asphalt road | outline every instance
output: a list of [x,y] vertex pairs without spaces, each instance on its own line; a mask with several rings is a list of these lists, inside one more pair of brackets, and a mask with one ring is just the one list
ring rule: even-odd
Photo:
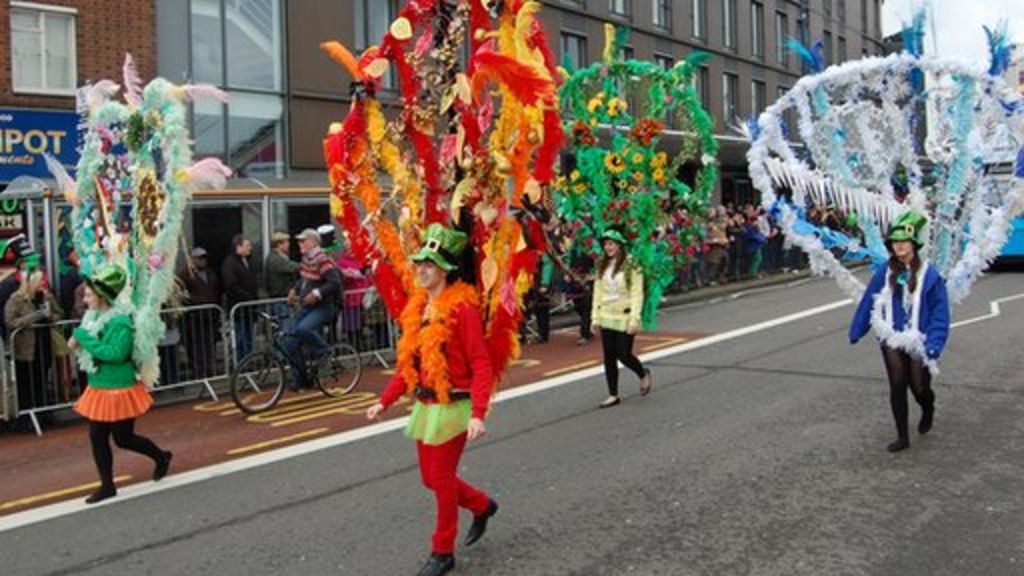
[[[955,328],[935,387],[938,399],[935,427],[927,437],[912,436],[912,449],[893,456],[884,447],[895,436],[879,352],[871,341],[850,348],[845,338],[852,305],[654,362],[655,390],[646,399],[635,395],[635,379],[624,376],[625,402],[612,410],[595,410],[604,395],[603,380],[594,377],[496,405],[487,437],[467,450],[462,475],[490,492],[502,505],[485,539],[469,550],[458,549],[458,574],[523,575],[996,575],[1024,574],[1024,380],[1021,357],[1023,298],[1002,303],[1000,316]],[[365,440],[0,533],[0,570],[4,575],[47,574],[141,575],[146,574],[309,574],[414,575],[427,554],[434,501],[420,485],[413,445],[396,431]],[[843,299],[831,281],[808,281],[664,312],[664,329],[723,332]],[[989,314],[991,300],[1024,293],[1021,274],[986,276],[954,318],[955,322]]]

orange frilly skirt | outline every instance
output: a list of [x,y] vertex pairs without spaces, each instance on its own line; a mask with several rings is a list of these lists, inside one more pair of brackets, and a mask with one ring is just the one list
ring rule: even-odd
[[74,410],[81,415],[91,421],[104,422],[114,422],[136,418],[147,412],[153,403],[153,398],[143,384],[137,383],[129,388],[109,389],[100,389],[88,386],[83,394],[74,406]]

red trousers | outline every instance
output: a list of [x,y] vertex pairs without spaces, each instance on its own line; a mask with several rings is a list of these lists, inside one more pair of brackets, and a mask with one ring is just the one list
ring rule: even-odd
[[466,508],[475,516],[483,514],[487,511],[490,499],[486,494],[458,478],[457,470],[468,436],[464,433],[439,446],[431,446],[417,441],[417,448],[422,482],[430,490],[434,492],[437,503],[436,525],[432,541],[432,553],[449,554],[454,551],[458,520],[459,507]]

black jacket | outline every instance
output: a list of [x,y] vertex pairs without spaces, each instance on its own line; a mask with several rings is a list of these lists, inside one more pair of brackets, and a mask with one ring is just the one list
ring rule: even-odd
[[239,303],[258,299],[259,295],[261,272],[258,264],[258,260],[250,256],[244,260],[236,254],[232,253],[227,256],[222,264],[221,279],[228,309]]

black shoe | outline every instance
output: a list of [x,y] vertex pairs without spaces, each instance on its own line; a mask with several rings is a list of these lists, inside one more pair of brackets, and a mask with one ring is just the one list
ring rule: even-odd
[[639,392],[641,396],[645,396],[650,393],[653,386],[653,378],[650,369],[645,369],[645,377],[647,380],[647,385],[645,386],[641,383]]
[[918,429],[919,433],[923,435],[928,433],[932,427],[934,412],[934,404],[932,404],[924,407],[923,406],[921,418],[919,422]]
[[909,440],[905,438],[898,438],[896,441],[888,445],[887,448],[888,451],[893,453],[901,451],[906,449],[910,447]]
[[112,497],[116,496],[117,492],[116,488],[111,485],[101,485],[99,489],[85,499],[85,504],[93,504]]
[[618,405],[621,401],[619,397],[615,396],[611,396],[597,406],[601,409],[613,407]]
[[419,572],[417,576],[440,576],[449,572],[455,567],[455,560],[453,554],[435,554],[430,556]]
[[480,539],[485,534],[489,519],[497,513],[498,509],[498,504],[494,501],[490,499],[487,510],[483,514],[474,517],[473,522],[464,540],[464,545],[468,547],[472,545]]
[[170,451],[164,451],[161,459],[156,464],[153,475],[153,481],[159,481],[167,475],[171,461],[173,457],[173,453]]

